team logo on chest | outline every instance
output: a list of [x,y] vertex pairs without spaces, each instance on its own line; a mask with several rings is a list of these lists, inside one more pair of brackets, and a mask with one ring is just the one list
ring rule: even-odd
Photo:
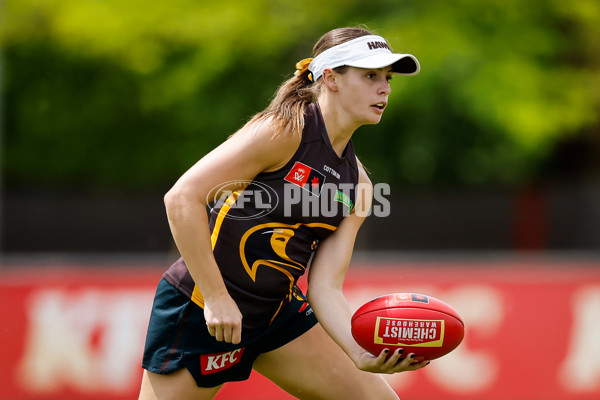
[[289,182],[302,188],[318,196],[320,195],[321,189],[325,181],[325,176],[321,173],[310,167],[300,162],[296,162],[284,179]]

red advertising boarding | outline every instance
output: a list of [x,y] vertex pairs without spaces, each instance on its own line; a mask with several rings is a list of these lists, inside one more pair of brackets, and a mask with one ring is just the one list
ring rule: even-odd
[[[351,267],[345,286],[345,294],[354,309],[379,295],[399,292],[427,294],[448,303],[459,312],[465,323],[465,338],[457,349],[419,371],[391,375],[386,378],[404,400],[454,399],[519,400],[590,400],[600,398],[600,263],[596,261],[558,262],[428,262],[376,264],[356,263]],[[92,399],[116,400],[137,398],[141,374],[140,360],[154,289],[163,271],[155,266],[146,268],[108,265],[102,268],[48,267],[34,269],[16,266],[0,266],[0,355],[0,400],[27,399],[53,400]],[[216,399],[293,399],[257,373],[249,381],[227,385],[218,395]],[[206,359],[207,368],[238,360],[235,353]]]

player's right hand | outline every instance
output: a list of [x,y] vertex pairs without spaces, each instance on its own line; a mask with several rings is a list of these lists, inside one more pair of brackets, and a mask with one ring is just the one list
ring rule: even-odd
[[226,296],[210,303],[205,300],[204,309],[204,315],[209,333],[218,341],[223,341],[234,344],[238,344],[241,342],[242,322],[242,315],[235,301],[230,296]]

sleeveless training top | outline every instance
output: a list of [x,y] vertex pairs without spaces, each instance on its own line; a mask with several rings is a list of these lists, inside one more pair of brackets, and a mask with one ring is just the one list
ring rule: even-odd
[[[243,316],[242,323],[243,328],[262,328],[268,326],[284,307],[288,305],[294,293],[296,281],[305,271],[319,243],[333,233],[346,215],[352,211],[355,201],[358,172],[356,159],[351,140],[340,157],[336,154],[330,143],[318,103],[310,103],[305,109],[305,124],[300,145],[288,163],[277,171],[260,173],[252,181],[239,183],[246,185],[241,189],[228,193],[214,204],[210,210],[211,241],[215,258],[229,293],[236,302]],[[191,277],[183,260],[179,258],[164,275],[165,279],[200,306],[205,305],[202,296]]]

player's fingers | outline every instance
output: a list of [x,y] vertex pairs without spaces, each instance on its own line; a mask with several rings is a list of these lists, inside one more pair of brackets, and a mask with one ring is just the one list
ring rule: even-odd
[[242,330],[241,325],[238,325],[234,327],[232,331],[231,342],[233,344],[239,344],[241,341],[241,332]]
[[219,341],[223,341],[224,339],[224,331],[222,327],[220,325],[215,331],[215,335],[214,335],[216,340]]
[[406,370],[412,365],[414,361],[415,355],[414,353],[409,353],[409,354],[397,364],[398,369],[402,370]]
[[410,366],[406,369],[412,371],[420,369],[430,364],[430,361],[422,361],[422,362],[410,364]]
[[414,361],[415,355],[414,353],[410,353],[404,359],[397,363],[394,369],[394,372],[411,371],[417,370],[422,368],[428,365],[431,362],[426,360],[427,361],[416,362]]
[[398,348],[392,353],[388,359],[387,358],[386,364],[393,366],[397,364],[404,351],[402,348]]
[[232,327],[229,325],[225,325],[223,328],[223,340],[228,343],[231,343],[232,337]]
[[376,361],[377,363],[381,364],[385,363],[386,359],[390,352],[390,350],[386,348],[387,349],[382,350],[380,354],[377,356]]
[[208,330],[209,334],[214,337],[216,334],[216,328],[212,325],[207,323],[206,325]]
[[241,340],[241,322],[233,322],[224,325],[223,329],[224,335],[224,341],[229,343],[238,344]]

